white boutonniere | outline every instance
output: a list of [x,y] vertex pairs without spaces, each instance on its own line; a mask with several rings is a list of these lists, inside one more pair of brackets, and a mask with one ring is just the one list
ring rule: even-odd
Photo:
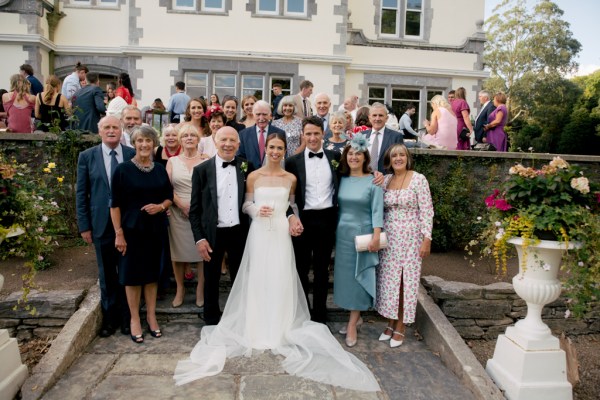
[[334,159],[333,158],[330,162],[331,165],[334,170],[337,170],[339,166],[339,162]]
[[248,164],[245,160],[244,162],[242,162],[240,166],[240,170],[245,173],[247,173],[248,168]]

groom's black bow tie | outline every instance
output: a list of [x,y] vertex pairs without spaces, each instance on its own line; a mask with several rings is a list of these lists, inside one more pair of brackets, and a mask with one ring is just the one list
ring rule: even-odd
[[315,153],[313,152],[309,152],[309,158],[317,157],[319,158],[323,158],[324,153],[322,152]]
[[234,157],[234,159],[228,162],[227,161],[223,161],[222,166],[222,168],[226,168],[226,167],[230,166],[230,165],[235,167],[236,165],[236,160]]

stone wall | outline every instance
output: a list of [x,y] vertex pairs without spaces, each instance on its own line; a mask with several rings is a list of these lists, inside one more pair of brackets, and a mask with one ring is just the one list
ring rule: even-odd
[[[425,276],[420,279],[427,291],[463,339],[496,339],[498,335],[504,333],[507,326],[513,325],[517,320],[525,317],[527,310],[526,304],[515,292],[511,283],[501,282],[483,286],[470,283],[447,281],[436,276]],[[566,299],[562,297],[544,307],[542,314],[543,321],[551,328],[554,334],[564,333],[574,335],[593,333],[600,333],[600,304],[596,305],[591,312],[586,315],[584,319],[565,318],[566,304]]]
[[49,337],[53,339],[58,335],[71,316],[76,312],[85,295],[85,290],[59,290],[61,291],[31,292],[26,303],[19,303],[21,292],[15,292],[0,301],[0,329],[7,329],[11,337],[16,337],[18,342],[35,337],[44,339]]

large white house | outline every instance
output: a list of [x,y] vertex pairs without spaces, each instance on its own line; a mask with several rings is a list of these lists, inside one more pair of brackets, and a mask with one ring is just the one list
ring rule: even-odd
[[417,122],[427,115],[427,102],[434,94],[445,94],[453,88],[465,86],[472,109],[477,108],[476,94],[488,74],[483,69],[482,53],[485,39],[482,30],[485,0],[133,0],[0,0],[0,87],[8,86],[9,78],[24,63],[31,64],[41,81],[52,72],[62,78],[71,72],[77,61],[86,64],[91,71],[98,72],[104,84],[121,72],[129,72],[139,106],[149,105],[158,96],[166,102],[174,90],[175,81],[185,81],[189,95],[232,94],[240,97],[251,93],[270,102],[272,82],[283,83],[285,93],[297,93],[300,81],[307,79],[314,83],[314,93],[329,93],[336,108],[349,95],[358,95],[362,104],[378,100],[390,104],[399,112],[409,101],[418,106]]

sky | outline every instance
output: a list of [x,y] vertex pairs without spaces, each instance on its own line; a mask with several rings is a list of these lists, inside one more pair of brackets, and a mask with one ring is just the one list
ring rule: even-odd
[[[553,0],[564,12],[563,19],[570,23],[570,29],[574,37],[581,43],[582,47],[580,52],[576,60],[579,64],[579,70],[575,75],[586,75],[591,73],[600,68],[600,40],[598,40],[600,33],[598,26],[598,18],[600,15],[600,0]],[[491,17],[493,8],[502,1],[500,0],[485,0],[485,18]],[[530,6],[535,4],[536,0],[522,0]]]

